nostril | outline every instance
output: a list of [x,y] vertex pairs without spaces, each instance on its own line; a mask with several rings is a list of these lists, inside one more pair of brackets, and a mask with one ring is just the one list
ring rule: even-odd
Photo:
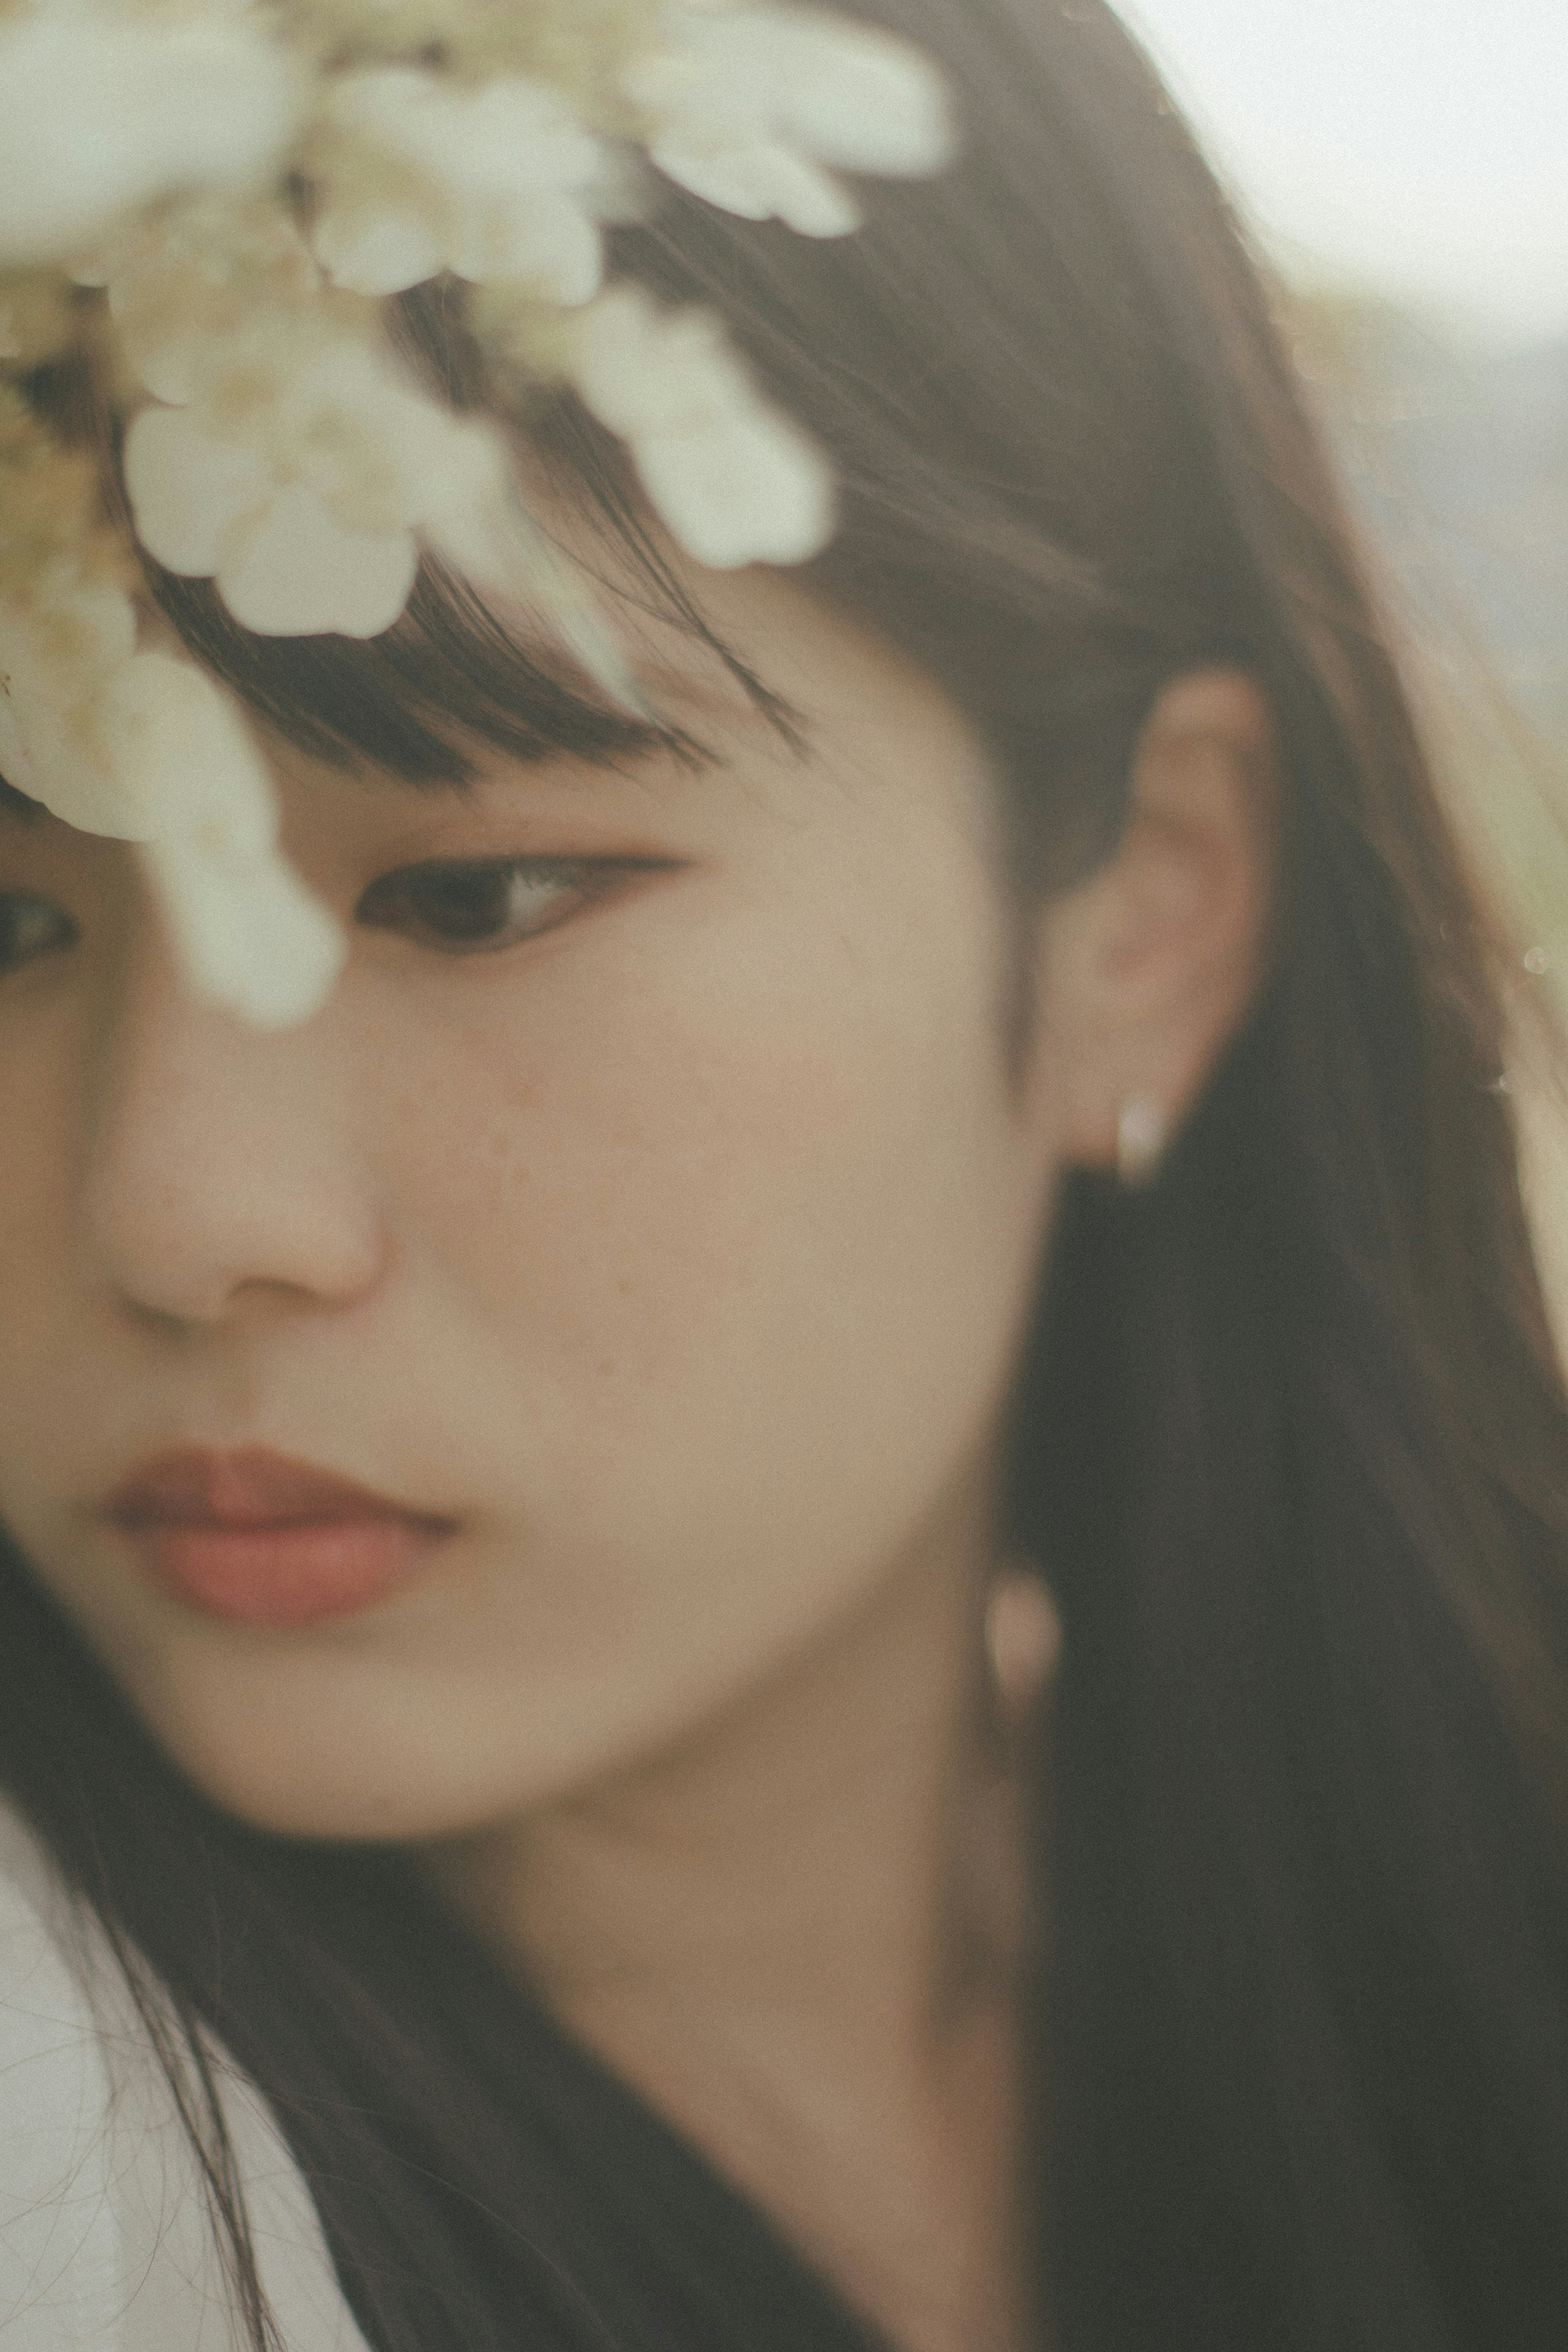
[[189,1186],[152,1188],[149,1193],[123,1185],[89,1218],[91,1252],[99,1273],[130,1309],[170,1327],[209,1327],[238,1315],[347,1306],[374,1287],[384,1255],[353,1202],[329,1202],[316,1190],[305,1197],[279,1186],[209,1187],[195,1180]]

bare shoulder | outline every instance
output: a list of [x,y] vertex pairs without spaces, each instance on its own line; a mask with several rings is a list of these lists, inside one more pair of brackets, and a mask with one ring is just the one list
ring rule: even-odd
[[[0,1799],[0,2336],[8,2352],[241,2352],[247,2340],[237,2319],[199,2167],[154,2042],[101,1933],[71,1900],[26,1823]],[[336,2284],[308,2189],[260,2094],[216,2052],[213,2055],[264,2288],[286,2352],[363,2352],[362,2342]]]

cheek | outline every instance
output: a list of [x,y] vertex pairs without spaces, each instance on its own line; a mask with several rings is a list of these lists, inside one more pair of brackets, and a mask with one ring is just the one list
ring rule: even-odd
[[[425,1300],[442,1389],[467,1400],[465,1437],[498,1486],[497,1568],[485,1612],[447,1633],[474,1763],[555,1779],[675,1731],[846,1612],[911,1542],[988,1444],[1032,1283],[1045,1193],[1040,1153],[1023,1132],[1000,1066],[995,925],[954,899],[945,877],[931,923],[871,924],[863,906],[689,916],[675,945],[656,922],[590,988],[564,966],[503,1021],[475,1020],[432,1041],[427,1068],[410,1072],[384,1147],[405,1226],[405,1276]],[[443,1140],[432,1110],[462,1109]]]
[[[0,1164],[21,1207],[0,1244],[0,1500],[25,1499],[19,1532],[174,1754],[217,1801],[261,1824],[312,1835],[439,1835],[545,1798],[679,1736],[819,1639],[907,1555],[986,1457],[1032,1286],[1050,1170],[1009,1091],[998,1037],[1003,951],[988,884],[948,828],[906,846],[897,888],[873,859],[847,853],[753,889],[683,883],[539,957],[428,985],[361,971],[331,1013],[346,1132],[382,1185],[392,1247],[378,1292],[350,1310],[243,1319],[196,1356],[89,1288],[71,1238],[81,1051],[26,1056],[26,1139],[0,1144]],[[236,1399],[260,1437],[463,1510],[472,1530],[449,1576],[322,1634],[280,1640],[193,1619],[65,1540],[51,1497],[80,1486],[82,1433],[131,1430],[121,1456],[166,1439],[141,1407],[147,1395],[228,1418]]]
[[[578,1443],[593,1428],[576,1409],[590,1388],[626,1437],[689,1419],[688,1443],[761,1384],[809,1412],[810,1396],[854,1387],[867,1359],[889,1380],[941,1381],[944,1360],[963,1360],[967,1322],[995,1325],[1033,1246],[1040,1191],[1037,1160],[1008,1096],[996,1025],[991,926],[961,920],[926,943],[913,922],[877,937],[862,909],[853,927],[821,906],[760,920],[752,909],[686,926],[671,953],[655,927],[591,985],[544,986],[508,1018],[433,1041],[431,1066],[407,1087],[382,1147],[417,1255],[538,1381],[570,1401],[560,1438]],[[901,1342],[945,1332],[915,1363]]]

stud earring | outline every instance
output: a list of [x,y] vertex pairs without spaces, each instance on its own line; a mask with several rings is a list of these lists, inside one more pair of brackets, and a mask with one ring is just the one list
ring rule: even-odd
[[993,1696],[1003,1720],[1016,1725],[1054,1675],[1061,1648],[1062,1630],[1056,1604],[1037,1565],[1019,1554],[1006,1558],[995,1573],[987,1600],[984,1630]]
[[1131,1190],[1146,1188],[1155,1178],[1168,1141],[1167,1123],[1164,1109],[1151,1097],[1140,1095],[1128,1097],[1121,1106],[1117,1119],[1116,1144],[1116,1171],[1123,1187]]

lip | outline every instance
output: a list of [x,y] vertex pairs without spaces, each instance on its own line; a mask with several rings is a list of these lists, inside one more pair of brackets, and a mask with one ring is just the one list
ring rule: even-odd
[[200,1613],[257,1626],[304,1626],[343,1617],[372,1606],[417,1573],[458,1524],[449,1517],[420,1511],[351,1481],[264,1447],[225,1450],[185,1446],[163,1453],[139,1466],[109,1496],[102,1517],[132,1541],[158,1586]]

